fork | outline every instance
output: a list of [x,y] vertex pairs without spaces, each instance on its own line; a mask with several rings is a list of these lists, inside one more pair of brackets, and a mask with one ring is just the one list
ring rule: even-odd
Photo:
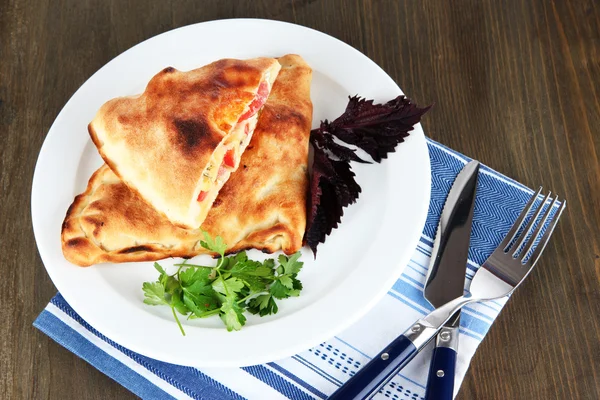
[[[368,399],[386,384],[433,339],[444,324],[458,311],[464,306],[471,303],[494,300],[511,294],[527,276],[536,264],[549,240],[566,205],[566,200],[563,200],[551,219],[552,210],[558,205],[558,195],[552,201],[550,192],[537,207],[536,202],[542,191],[541,187],[531,198],[503,240],[488,259],[483,264],[475,274],[470,287],[470,292],[439,307],[426,316],[416,322],[400,336],[391,343],[333,394],[329,399]],[[546,204],[551,199],[542,218],[538,220]],[[534,213],[524,228],[529,212]],[[546,231],[542,232],[548,221]]]

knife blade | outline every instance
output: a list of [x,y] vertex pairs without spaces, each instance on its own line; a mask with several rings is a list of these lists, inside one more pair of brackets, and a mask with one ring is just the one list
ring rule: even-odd
[[[463,294],[466,270],[478,175],[480,165],[479,161],[470,161],[461,171],[456,178],[447,197],[439,222],[426,279],[424,294],[425,298],[436,308],[441,306]],[[453,398],[456,361],[458,346],[458,332],[460,321],[460,312],[457,312],[444,326],[438,334],[430,366],[425,399],[430,400],[449,400]]]

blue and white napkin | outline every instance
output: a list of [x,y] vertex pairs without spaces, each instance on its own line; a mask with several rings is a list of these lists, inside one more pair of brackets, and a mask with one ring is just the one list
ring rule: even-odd
[[[431,199],[427,220],[417,248],[401,276],[383,299],[361,320],[342,333],[315,347],[286,359],[265,364],[241,368],[212,368],[198,369],[165,363],[136,354],[106,338],[75,313],[61,295],[57,294],[33,324],[57,342],[133,392],[144,399],[290,399],[323,399],[332,393],[385,346],[412,323],[433,309],[422,296],[423,285],[438,221],[444,202],[456,175],[470,159],[433,141],[428,139],[432,173]],[[466,286],[467,291],[474,273],[500,242],[532,194],[530,189],[484,166],[480,170],[468,263]],[[459,389],[473,355],[505,303],[507,299],[467,306],[462,313],[455,394]],[[431,347],[420,354],[375,397],[380,399],[409,400],[423,399],[431,352]]]

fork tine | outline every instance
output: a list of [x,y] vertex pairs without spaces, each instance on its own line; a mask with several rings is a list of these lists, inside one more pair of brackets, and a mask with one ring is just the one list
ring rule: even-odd
[[514,244],[511,248],[515,248],[514,249],[513,257],[516,258],[520,248],[526,241],[529,235],[533,229],[535,223],[538,219],[548,199],[550,198],[551,192],[549,192],[538,207],[537,211],[532,217],[528,223],[525,229],[519,238],[518,243]]
[[553,218],[548,227],[544,233],[538,245],[532,254],[527,264],[531,266],[531,269],[536,264],[547,243],[548,243],[553,231],[556,226],[561,215],[563,211],[566,206],[566,200],[563,200],[562,204],[556,212]]
[[499,247],[503,249],[504,253],[508,250],[508,246],[512,241],[522,226],[526,217],[533,206],[537,198],[540,194],[542,190],[542,187],[540,187],[537,192],[531,198],[509,231],[506,235],[504,239],[501,243]]
[[529,253],[535,244],[536,240],[544,226],[554,207],[558,201],[558,197],[557,195],[551,203],[550,203],[543,216],[541,220],[537,226],[534,232],[531,236],[528,243],[522,251],[521,254],[522,255],[521,260],[523,262],[528,253]]

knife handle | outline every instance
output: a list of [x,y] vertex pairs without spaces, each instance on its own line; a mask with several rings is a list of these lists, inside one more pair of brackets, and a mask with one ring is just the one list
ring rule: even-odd
[[417,353],[417,349],[411,340],[404,335],[400,335],[366,365],[362,368],[341,387],[329,397],[329,400],[337,400],[364,399],[369,398],[373,395],[395,376],[397,372],[405,366]]
[[425,400],[453,400],[458,340],[458,328],[443,328],[438,335],[431,362],[426,390]]

